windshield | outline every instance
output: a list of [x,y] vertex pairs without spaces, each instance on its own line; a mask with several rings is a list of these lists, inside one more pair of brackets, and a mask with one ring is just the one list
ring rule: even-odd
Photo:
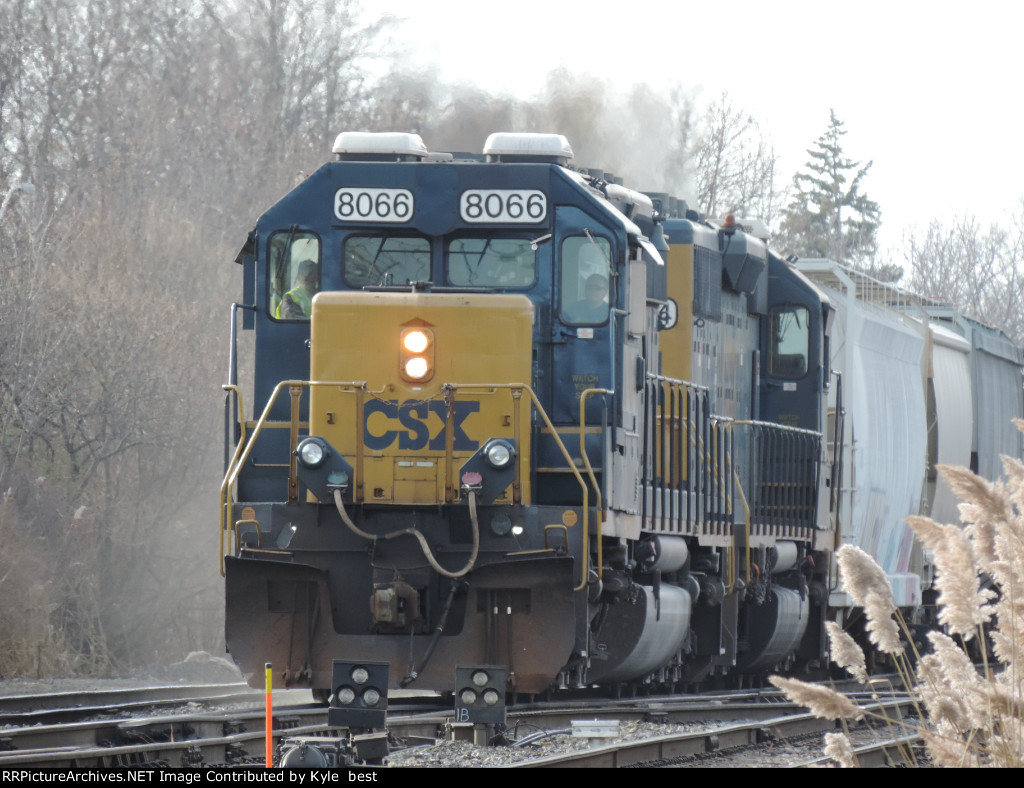
[[536,253],[529,238],[488,237],[458,238],[450,241],[447,254],[448,280],[451,285],[512,288],[527,287],[534,283],[536,271]]
[[374,235],[353,235],[345,239],[343,254],[343,276],[346,283],[352,287],[406,285],[414,282],[423,282],[431,280],[430,244],[428,239],[421,237],[405,237]]

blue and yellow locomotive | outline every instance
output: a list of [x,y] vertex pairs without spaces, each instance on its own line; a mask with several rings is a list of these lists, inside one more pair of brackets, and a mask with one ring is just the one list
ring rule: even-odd
[[[493,134],[480,155],[430,153],[416,134],[342,133],[333,147],[337,158],[310,175],[260,217],[239,256],[244,276],[244,303],[233,306],[225,476],[221,503],[222,565],[226,580],[226,640],[233,659],[258,683],[265,663],[273,664],[275,686],[307,687],[326,697],[336,657],[390,664],[390,686],[452,691],[456,664],[504,665],[511,693],[593,685],[687,686],[728,674],[750,674],[822,659],[842,456],[826,438],[842,429],[828,359],[832,305],[819,288],[733,221],[713,226],[670,196],[632,191],[604,173],[573,169],[570,144],[558,134]],[[252,381],[242,390],[237,369],[251,365]]]

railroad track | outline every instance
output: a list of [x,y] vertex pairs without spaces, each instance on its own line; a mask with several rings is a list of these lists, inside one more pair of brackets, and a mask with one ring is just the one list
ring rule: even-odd
[[[211,685],[206,687],[164,688],[147,698],[145,689],[117,697],[77,694],[72,706],[66,696],[23,696],[15,703],[0,702],[3,720],[34,721],[0,729],[0,767],[26,766],[49,767],[84,766],[234,766],[264,764],[264,696],[241,685]],[[517,739],[520,731],[541,731],[547,740],[581,720],[609,720],[636,728],[634,740],[581,749],[535,759],[530,748],[484,748],[520,759],[516,766],[596,765],[619,766],[676,759],[769,743],[834,728],[805,715],[773,690],[709,695],[531,704],[509,709],[508,727]],[[450,710],[437,708],[418,712],[393,699],[387,727],[394,742],[422,746],[393,751],[390,761],[397,765],[430,765],[430,746],[459,735]],[[284,704],[275,692],[274,738],[338,736],[327,725],[325,708],[308,702]],[[164,707],[161,714],[139,713],[156,705]],[[69,719],[75,721],[39,724],[38,719]],[[35,708],[46,700],[50,709]],[[83,720],[91,713],[103,718]],[[53,708],[56,699],[67,707]]]
[[[684,767],[699,764],[707,766],[784,767],[805,767],[831,765],[831,759],[821,756],[808,757],[807,753],[821,753],[824,733],[837,730],[834,722],[818,719],[807,713],[790,713],[763,720],[753,720],[696,731],[688,731],[641,738],[631,741],[616,741],[600,746],[509,764],[512,768],[569,768]],[[878,766],[904,763],[904,751],[920,743],[915,735],[892,737],[887,731],[861,724],[851,734],[866,742],[855,750],[862,766]],[[881,704],[871,703],[861,705],[876,709],[894,719],[902,719],[911,707],[909,698]]]

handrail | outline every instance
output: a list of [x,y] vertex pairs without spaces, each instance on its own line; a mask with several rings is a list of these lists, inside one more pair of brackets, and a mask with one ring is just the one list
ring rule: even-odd
[[241,538],[240,527],[244,525],[256,525],[257,549],[262,549],[262,534],[259,527],[259,521],[255,519],[242,519],[234,522],[234,527],[235,543],[241,543]]
[[[821,468],[823,435],[817,431],[749,419],[732,419],[709,412],[706,388],[684,380],[648,374],[648,409],[644,425],[645,450],[654,462],[642,479],[649,496],[644,502],[644,520],[653,530],[685,528],[688,533],[694,517],[699,524],[698,533],[715,524],[731,524],[736,530],[723,546],[724,552],[723,578],[731,590],[739,581],[741,572],[748,581],[753,572],[752,545],[755,527],[762,523],[770,525],[815,525]],[[749,478],[742,478],[745,464],[737,464],[736,450],[745,451],[744,444],[754,451]],[[739,539],[745,539],[745,551],[739,555]],[[810,478],[800,470],[809,467],[812,471]]]
[[222,390],[236,395],[237,401],[238,418],[240,427],[240,434],[238,444],[240,445],[244,444],[246,436],[246,422],[244,416],[244,408],[243,395],[241,390],[237,385],[231,384],[223,384]]
[[[292,405],[289,454],[294,452],[298,436],[298,408],[294,406],[300,390],[307,387],[324,386],[351,389],[357,397],[369,393],[365,381],[284,380],[275,386],[259,419],[253,427],[248,441],[240,440],[227,470],[220,489],[220,574],[224,576],[225,532],[229,532],[228,515],[232,499],[231,493],[245,464],[249,459],[257,438],[270,420],[270,414],[281,392],[286,388],[291,389]],[[514,429],[518,441],[521,424],[520,408],[522,392],[528,392],[530,401],[549,430],[581,489],[583,501],[583,556],[589,555],[588,486],[576,466],[533,389],[524,383],[481,383],[443,385],[438,392],[494,391],[502,388],[509,391],[516,408]],[[362,479],[362,441],[357,441],[356,478]],[[586,587],[588,561],[582,561],[581,584],[573,589],[579,591]],[[520,452],[515,484],[519,484],[522,473],[522,464],[528,460]],[[453,454],[450,439],[446,448],[446,456]],[[244,427],[244,418],[239,397],[240,417]],[[361,432],[362,421],[357,418],[357,431]],[[295,473],[294,468],[289,468],[290,477]],[[598,539],[602,535],[598,521]]]
[[[842,488],[844,467],[845,413],[843,401],[842,373],[834,371],[832,374],[836,377],[836,388],[833,424],[832,487],[830,504],[835,516],[835,529],[833,549],[833,557],[842,544],[842,526],[843,504]],[[830,558],[828,585],[830,592],[838,589],[839,581],[838,565]]]
[[228,466],[225,470],[226,477],[221,486],[220,494],[221,502],[220,531],[219,535],[220,547],[219,569],[222,576],[224,575],[223,560],[225,553],[224,536],[226,529],[226,510],[225,487],[227,476],[238,461],[241,454],[246,444],[246,423],[244,413],[244,406],[242,398],[242,393],[238,386],[233,384],[226,384],[221,388],[229,393],[235,392],[238,411],[238,417],[241,428],[240,437]]
[[730,423],[735,426],[751,426],[769,428],[786,433],[804,435],[810,437],[822,438],[823,436],[821,432],[776,423],[753,420],[735,420]]
[[[750,558],[751,524],[752,520],[749,505],[736,471],[734,464],[732,470],[733,478],[736,489],[739,494],[741,503],[744,511],[745,553],[745,568],[744,579],[749,585],[750,579],[750,568],[751,562]],[[735,588],[735,576],[731,587]]]
[[[579,434],[580,452],[588,474],[589,479],[595,490],[595,506],[597,521],[597,541],[598,545],[597,568],[598,581],[603,579],[603,515],[601,490],[597,483],[596,478],[585,447],[585,429],[586,425],[585,410],[585,400],[591,394],[614,395],[614,390],[592,388],[584,390],[581,394],[579,411],[580,415],[580,427]],[[589,561],[589,553],[585,553],[584,562]],[[605,472],[606,476],[609,471],[606,467]]]
[[572,471],[582,490],[582,533],[583,543],[581,567],[581,583],[573,589],[580,592],[587,587],[587,579],[589,548],[589,530],[588,525],[589,503],[588,487],[572,460],[571,456],[561,440],[548,416],[531,388],[524,385],[523,389],[529,392],[530,396],[546,426],[553,436],[569,467]]
[[[781,517],[795,519],[804,511],[813,525],[816,511],[824,435],[817,431],[753,420],[739,420],[731,423],[730,428],[746,427],[765,430],[760,434],[767,435],[769,451],[776,450],[783,459],[783,473],[789,472],[790,477],[772,480],[761,478],[756,481],[752,478],[748,481],[756,497],[756,507],[762,510],[765,505],[755,484],[767,484],[776,487],[775,498],[769,506],[779,512]],[[752,519],[748,502],[742,486],[737,478],[736,485],[744,508],[746,525],[745,529],[746,543],[745,568],[748,580],[751,572],[750,554],[751,528]],[[793,475],[792,461],[817,463],[818,468],[805,489],[801,489],[801,478]]]
[[279,393],[286,387],[307,385],[307,381],[291,380],[282,381],[276,385],[259,419],[253,428],[252,439],[247,442],[240,440],[227,470],[220,489],[220,543],[219,570],[222,576],[226,575],[223,560],[225,556],[224,534],[228,529],[227,521],[229,508],[231,501],[231,490],[237,481],[241,469],[247,461],[255,443],[255,439],[262,430],[278,397]]

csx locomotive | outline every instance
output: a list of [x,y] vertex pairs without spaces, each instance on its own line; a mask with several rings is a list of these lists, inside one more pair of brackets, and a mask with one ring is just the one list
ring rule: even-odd
[[[935,477],[935,462],[955,462],[994,472],[999,452],[1020,455],[1019,435],[1008,422],[1022,413],[1021,354],[1001,333],[959,317],[936,302],[911,298],[830,261],[787,262],[767,248],[767,234],[729,216],[718,226],[668,195],[635,192],[607,173],[573,168],[570,144],[562,135],[494,133],[479,154],[432,154],[413,133],[346,133],[334,142],[336,158],[306,178],[260,217],[237,258],[243,275],[243,301],[232,306],[231,365],[226,412],[227,445],[220,520],[228,651],[256,685],[270,662],[275,686],[308,687],[323,698],[333,691],[332,660],[341,658],[388,665],[390,686],[451,692],[458,664],[503,667],[508,692],[532,694],[559,687],[673,688],[821,663],[828,649],[824,623],[831,617],[856,631],[858,614],[840,592],[833,553],[843,543],[858,544],[878,558],[909,616],[930,602],[930,566],[901,520],[915,511],[949,512],[952,502]],[[242,355],[253,372],[243,390],[238,371]]]

